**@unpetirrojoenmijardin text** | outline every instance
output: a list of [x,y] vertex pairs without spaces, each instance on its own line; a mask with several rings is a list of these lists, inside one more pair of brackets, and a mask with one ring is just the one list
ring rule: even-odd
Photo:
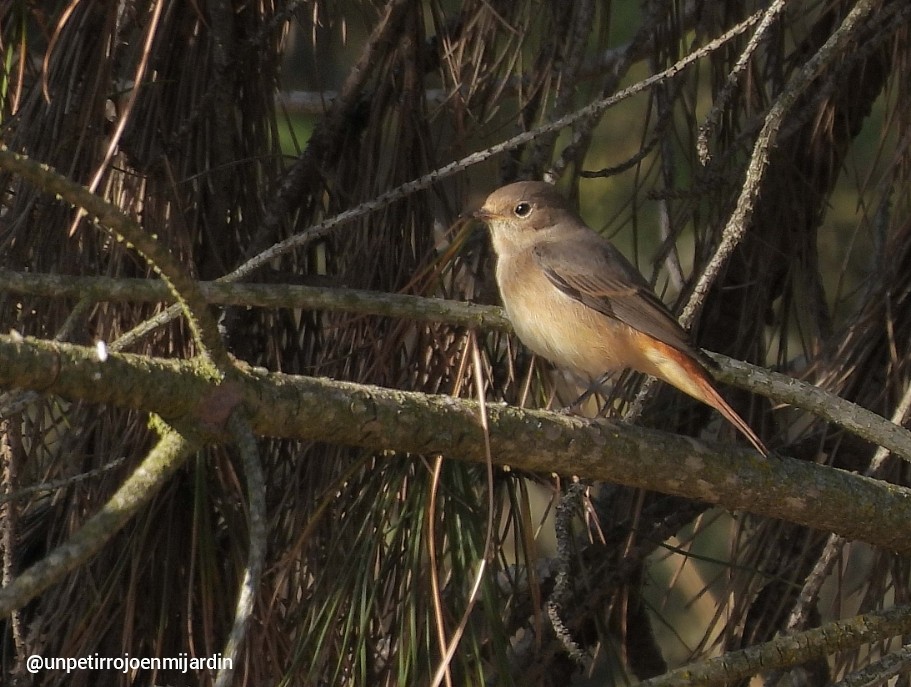
[[124,673],[141,670],[172,671],[183,673],[199,671],[216,671],[233,669],[233,661],[219,653],[206,657],[191,657],[185,652],[172,657],[137,657],[126,654],[116,657],[107,657],[97,654],[81,657],[52,657],[35,654],[30,655],[26,662],[26,668],[32,674],[44,671],[63,671],[67,673],[78,671],[112,671]]

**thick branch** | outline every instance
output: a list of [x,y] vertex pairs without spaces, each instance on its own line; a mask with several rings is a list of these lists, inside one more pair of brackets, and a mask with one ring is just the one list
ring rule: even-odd
[[739,651],[732,652],[672,671],[653,679],[641,683],[636,687],[674,687],[678,685],[701,685],[706,687],[731,684],[770,669],[790,667],[840,651],[855,649],[867,644],[908,633],[911,628],[911,607],[899,606],[833,622],[801,633],[778,637],[771,641]]
[[[189,363],[113,353],[102,363],[91,348],[0,336],[0,385],[44,391],[69,399],[108,404],[156,413],[180,426],[188,422],[207,429],[214,438],[227,439],[221,418],[242,396],[255,434],[342,444],[382,451],[443,455],[449,458],[479,462],[485,461],[484,438],[476,402],[338,381],[245,370],[218,386]],[[911,490],[826,467],[782,458],[763,459],[750,450],[702,443],[696,440],[606,420],[595,421],[548,412],[494,405],[488,407],[491,450],[495,464],[536,472],[557,472],[669,493],[786,520],[902,552],[911,552]]]

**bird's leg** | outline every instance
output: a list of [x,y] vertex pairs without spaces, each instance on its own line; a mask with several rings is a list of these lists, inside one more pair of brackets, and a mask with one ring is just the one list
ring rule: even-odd
[[[612,377],[612,373],[606,373],[598,377],[589,381],[585,391],[574,401],[559,411],[565,414],[574,414],[579,411],[584,403],[593,395],[601,391],[608,383]],[[602,407],[596,415],[600,417],[604,410]]]

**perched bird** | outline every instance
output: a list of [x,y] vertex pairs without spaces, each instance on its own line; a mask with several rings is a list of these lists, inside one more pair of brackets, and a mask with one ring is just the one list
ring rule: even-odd
[[749,426],[719,394],[706,366],[714,364],[690,342],[687,334],[639,272],[610,242],[588,227],[556,189],[545,182],[518,182],[503,187],[490,194],[474,216],[488,224],[497,258],[496,276],[504,307],[520,340],[533,352],[593,383],[607,373],[629,368],[663,380],[718,411],[765,456],[769,451]]

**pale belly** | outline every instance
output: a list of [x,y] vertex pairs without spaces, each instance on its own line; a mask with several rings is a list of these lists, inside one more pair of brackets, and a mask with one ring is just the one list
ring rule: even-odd
[[559,296],[537,301],[532,307],[516,307],[516,303],[506,304],[506,311],[520,340],[532,351],[557,365],[590,380],[596,379],[607,373],[631,366],[630,355],[637,356],[628,350],[628,326],[579,304],[570,298],[554,290]]

